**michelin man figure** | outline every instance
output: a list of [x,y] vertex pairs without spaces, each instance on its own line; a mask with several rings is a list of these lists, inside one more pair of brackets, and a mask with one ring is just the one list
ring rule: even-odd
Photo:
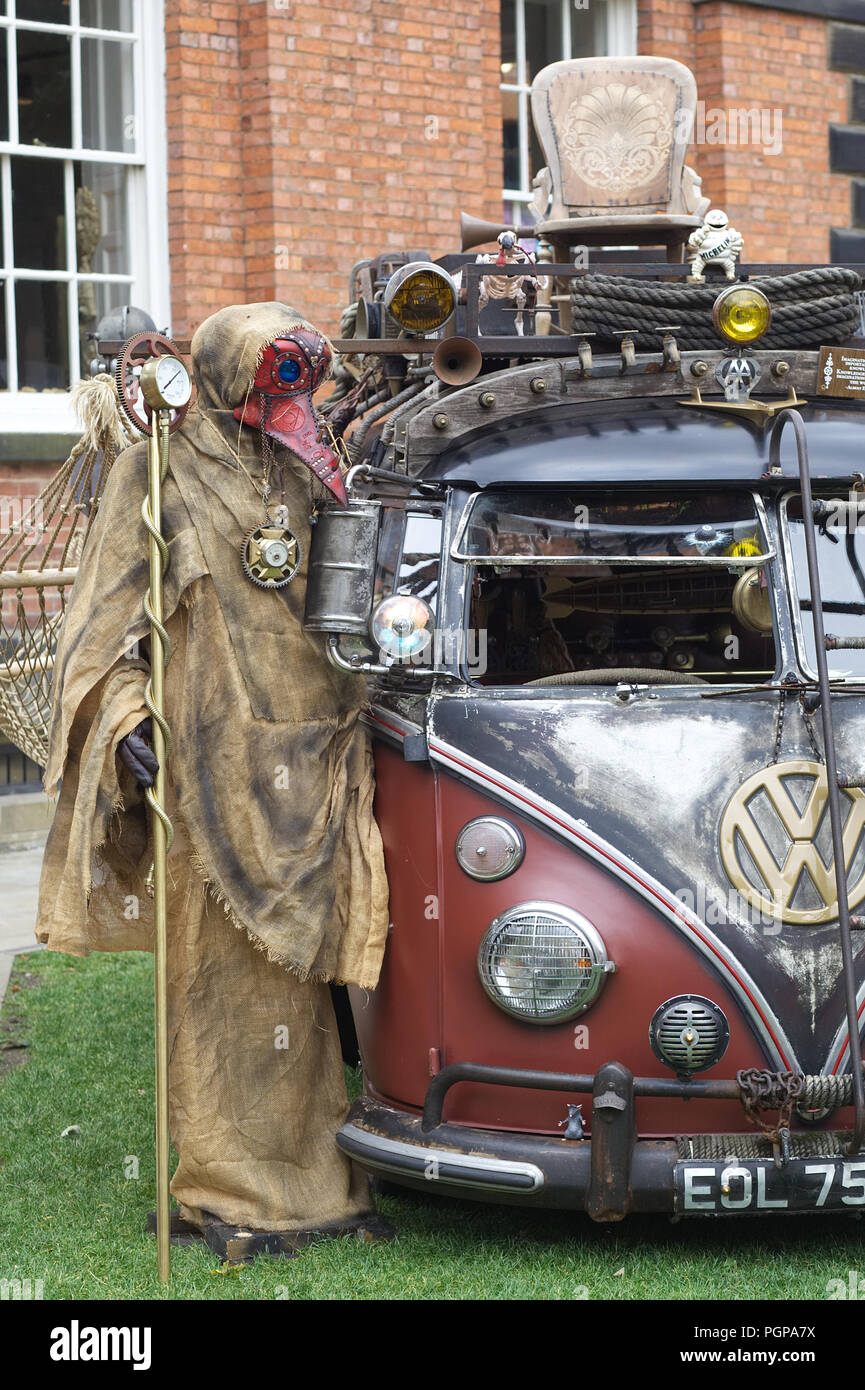
[[707,212],[703,220],[703,224],[692,233],[688,242],[689,258],[691,265],[691,279],[703,281],[706,264],[710,264],[722,267],[727,281],[735,280],[737,259],[741,254],[744,243],[741,234],[728,224],[727,214],[721,210],[714,209]]

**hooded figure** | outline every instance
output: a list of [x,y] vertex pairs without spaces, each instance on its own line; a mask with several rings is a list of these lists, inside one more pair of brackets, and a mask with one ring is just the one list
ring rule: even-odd
[[[311,517],[316,499],[342,487],[328,451],[316,444],[310,395],[329,360],[327,341],[285,304],[267,303],[223,309],[201,324],[190,349],[198,400],[172,439],[161,526],[169,549],[163,608],[172,648],[165,679],[165,710],[174,745],[168,763],[168,811],[176,831],[167,866],[171,1132],[180,1161],[171,1186],[184,1217],[202,1225],[208,1212],[223,1222],[265,1231],[306,1229],[352,1219],[372,1210],[365,1178],[338,1150],[333,1138],[348,1108],[328,980],[375,987],[387,932],[387,887],[380,836],[372,812],[374,783],[371,750],[357,714],[366,694],[363,679],[334,670],[326,659],[323,637],[302,630]],[[117,749],[146,717],[148,538],[139,510],[147,489],[147,445],[122,451],[109,476],[71,595],[56,656],[46,790],[59,798],[43,864],[36,935],[52,949],[74,953],[152,947],[152,907],[144,886],[152,855],[143,793]],[[280,588],[262,588],[263,562],[250,566],[249,535],[264,528],[279,505],[297,573]],[[296,412],[260,390],[262,367],[292,375],[291,355],[311,365],[312,381]],[[279,341],[299,330],[300,345]]]

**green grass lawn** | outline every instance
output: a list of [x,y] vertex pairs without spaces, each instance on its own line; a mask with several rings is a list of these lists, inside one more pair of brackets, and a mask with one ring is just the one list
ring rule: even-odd
[[[152,960],[136,953],[84,959],[39,952],[17,959],[0,1026],[0,1158],[0,1279],[42,1279],[44,1299],[473,1299],[826,1299],[826,1283],[856,1269],[865,1288],[861,1224],[841,1218],[681,1224],[641,1216],[616,1227],[599,1227],[580,1216],[430,1199],[422,1195],[380,1196],[379,1208],[398,1230],[394,1243],[372,1246],[353,1240],[320,1242],[293,1260],[260,1258],[250,1265],[225,1269],[205,1247],[173,1247],[170,1291],[156,1282],[155,1240],[144,1233],[145,1214],[155,1206],[152,1130]],[[60,1137],[70,1125],[80,1126],[80,1137]],[[21,1053],[8,1046],[22,1040],[30,1045]],[[137,1156],[139,1177],[127,1177]]]

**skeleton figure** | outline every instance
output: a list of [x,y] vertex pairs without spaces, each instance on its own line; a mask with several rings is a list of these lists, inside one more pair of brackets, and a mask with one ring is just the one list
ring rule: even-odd
[[709,263],[721,266],[728,281],[735,279],[737,258],[741,255],[744,243],[741,234],[728,225],[728,216],[721,210],[711,210],[704,216],[703,225],[692,233],[688,241],[689,257],[693,278],[703,279],[705,266]]
[[[480,280],[478,307],[479,314],[492,299],[512,301],[516,307],[516,332],[519,337],[524,335],[523,310],[533,311],[536,305],[538,289],[545,286],[545,282],[539,279],[534,269],[524,276],[487,276]],[[536,264],[534,256],[518,245],[516,233],[504,230],[497,238],[500,249],[497,255],[483,253],[476,257],[476,264],[514,265],[523,264],[532,267]]]

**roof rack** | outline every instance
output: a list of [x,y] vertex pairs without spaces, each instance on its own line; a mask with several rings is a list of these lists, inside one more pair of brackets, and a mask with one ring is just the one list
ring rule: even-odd
[[[592,335],[589,331],[569,333],[552,324],[549,334],[506,335],[482,333],[480,329],[480,286],[482,278],[503,276],[527,278],[533,275],[560,281],[564,279],[576,280],[599,274],[643,281],[687,281],[690,276],[690,264],[657,261],[639,262],[612,261],[586,268],[569,263],[536,263],[527,270],[526,264],[469,263],[461,267],[465,296],[465,337],[475,343],[484,357],[518,359],[578,356],[579,345]],[[735,283],[745,283],[754,278],[778,277],[816,270],[852,271],[865,281],[865,263],[793,263],[753,262],[739,266],[736,282],[712,276],[699,283],[700,288],[717,286],[717,293]],[[333,345],[341,353],[413,356],[430,356],[442,342],[443,338],[402,337],[391,339],[339,339]],[[532,323],[538,312],[557,313],[557,302],[524,309],[523,314]],[[629,325],[623,321],[621,333],[627,333]],[[659,336],[666,330],[657,328]]]

